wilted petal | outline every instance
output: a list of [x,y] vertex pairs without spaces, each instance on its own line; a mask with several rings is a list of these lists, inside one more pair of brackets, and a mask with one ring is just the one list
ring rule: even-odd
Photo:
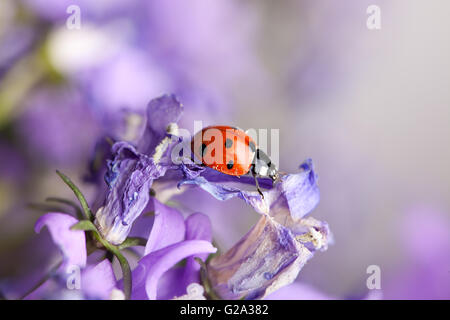
[[[313,168],[312,160],[308,159],[300,166],[301,172],[292,174],[288,174],[281,176],[280,180],[272,187],[270,179],[261,179],[260,186],[270,188],[270,190],[263,191],[264,200],[257,191],[247,191],[239,188],[224,184],[226,182],[241,182],[247,184],[254,184],[254,178],[244,176],[240,178],[233,177],[210,170],[205,170],[196,175],[185,174],[186,178],[179,183],[179,186],[186,185],[196,185],[211,194],[217,199],[222,201],[237,197],[241,198],[258,212],[273,215],[278,211],[282,211],[286,208],[288,213],[295,221],[303,217],[313,210],[319,201],[319,190],[317,184],[317,176]],[[211,182],[213,181],[222,181],[220,182]]]
[[144,253],[145,255],[183,240],[185,235],[185,224],[184,219],[180,212],[161,203],[158,200],[154,199],[154,206],[155,218],[152,229],[147,242]]
[[180,242],[151,253],[140,260],[139,266],[145,270],[141,271],[146,275],[145,288],[147,295],[149,299],[156,299],[158,281],[163,274],[177,263],[183,259],[196,254],[213,253],[217,250],[212,246],[210,242],[202,240],[189,240],[187,241]]
[[212,183],[210,182],[202,176],[199,176],[193,179],[184,180],[179,183],[179,186],[186,185],[196,185],[212,195],[217,199],[222,201],[232,199],[230,198],[238,197],[244,200],[248,204],[252,206],[257,212],[262,213],[267,213],[269,208],[267,203],[261,198],[260,194],[256,191],[248,191],[242,190],[238,188],[217,183]]
[[150,101],[147,107],[147,120],[146,129],[139,143],[139,151],[151,155],[153,154],[157,145],[166,137],[168,126],[173,123],[177,123],[181,116],[182,115],[183,107],[173,94],[171,95],[164,95],[158,98],[156,98]]
[[76,230],[71,230],[69,229],[79,221],[71,216],[61,213],[49,213],[40,217],[35,224],[35,232],[39,233],[41,229],[45,226],[47,227],[49,231],[54,243],[58,246],[62,253],[63,257],[63,262],[62,269],[66,266],[76,266],[83,268],[86,264],[86,259],[87,257],[86,252],[85,235],[84,231]]
[[147,156],[137,152],[133,146],[126,142],[117,142],[113,147],[114,160],[108,162],[108,171],[104,177],[109,187],[104,206],[97,211],[95,222],[97,226],[104,237],[113,244],[120,244],[125,240],[129,233],[133,223],[143,211],[147,205],[150,196],[149,193],[152,182],[164,174],[165,168],[155,164],[152,159]]
[[313,165],[311,159],[307,159],[300,167],[302,171],[298,173],[285,175],[280,178],[280,182],[276,184],[274,189],[269,191],[270,207],[273,212],[286,207],[289,211],[291,216],[295,221],[303,217],[313,210],[318,203],[320,198],[317,183],[317,176],[313,168]]
[[216,294],[225,299],[238,299],[244,297],[248,299],[260,299],[281,287],[289,284],[294,281],[304,264],[312,257],[313,253],[298,241],[295,238],[291,231],[274,221],[269,217],[263,216],[247,235],[225,254],[213,258],[209,263],[207,269],[208,278]]

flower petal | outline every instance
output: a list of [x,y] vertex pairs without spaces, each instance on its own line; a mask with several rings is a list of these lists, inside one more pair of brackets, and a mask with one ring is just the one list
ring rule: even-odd
[[146,154],[152,155],[156,147],[163,139],[167,134],[167,129],[169,124],[178,122],[182,114],[183,108],[182,104],[177,99],[175,95],[171,94],[172,95],[164,95],[158,98],[156,98],[150,101],[147,107],[147,120],[146,129],[138,144],[138,150]]
[[81,288],[86,299],[101,299],[105,300],[110,299],[111,295],[111,291],[115,288],[116,284],[116,280],[112,266],[109,260],[105,259],[96,265],[88,267],[84,269],[81,275]]
[[313,210],[318,203],[320,198],[317,183],[317,176],[313,168],[312,160],[308,158],[300,167],[302,171],[299,173],[286,175],[281,177],[281,182],[277,184],[275,188],[269,192],[272,200],[271,207],[271,211],[277,210],[284,207],[288,208],[291,216],[295,221],[303,217]]
[[210,182],[202,176],[199,176],[193,179],[184,180],[179,183],[179,186],[186,185],[196,185],[212,195],[217,199],[222,201],[232,199],[230,198],[238,197],[244,200],[248,204],[252,206],[257,212],[262,213],[267,213],[268,207],[257,191],[245,191],[238,188],[217,183],[212,183]]
[[[186,233],[185,240],[203,240],[211,242],[212,238],[212,228],[211,223],[208,217],[201,213],[194,213],[189,216],[185,221],[186,227]],[[197,254],[192,256],[187,259],[182,280],[185,287],[194,282],[200,282],[200,265],[196,262],[194,258],[197,257],[205,261],[208,255],[209,254]]]
[[216,294],[225,299],[239,299],[243,297],[247,299],[260,299],[281,287],[289,284],[294,281],[304,264],[313,256],[312,252],[295,239],[291,231],[266,216],[262,216],[258,223],[236,245],[223,255],[212,258],[208,264],[207,269],[208,278]]
[[113,160],[108,162],[108,171],[104,177],[109,187],[104,206],[97,211],[95,219],[95,223],[102,235],[110,242],[117,245],[123,242],[127,237],[134,222],[140,215],[146,207],[150,197],[149,192],[154,179],[161,177],[165,172],[165,168],[155,164],[151,158],[138,152],[132,145],[126,142],[119,142],[114,145],[112,150],[114,156]]
[[152,252],[183,240],[185,235],[185,224],[184,219],[180,212],[161,203],[158,200],[154,199],[154,204],[155,218],[154,223],[145,248],[144,254],[146,255]]
[[209,253],[213,253],[217,250],[212,246],[210,242],[202,240],[190,240],[186,241],[180,242],[151,253],[140,260],[139,265],[145,269],[146,279],[145,284],[145,288],[148,298],[152,300],[156,299],[157,291],[157,286],[159,278],[168,270],[173,267],[176,263],[185,258],[195,254]]
[[47,213],[38,219],[35,225],[35,232],[39,233],[41,229],[45,226],[48,228],[54,243],[58,246],[62,253],[63,257],[63,266],[76,266],[83,268],[86,264],[87,255],[86,250],[85,235],[84,231],[76,230],[70,230],[71,227],[79,221],[71,216],[61,213]]
[[[186,178],[179,183],[179,186],[186,185],[196,185],[212,195],[217,199],[222,201],[237,197],[241,198],[258,212],[267,214],[285,209],[291,215],[294,220],[298,220],[308,214],[316,206],[319,201],[319,192],[317,184],[317,176],[313,169],[312,161],[308,159],[300,166],[301,172],[282,176],[279,182],[274,185],[272,189],[264,192],[264,199],[255,191],[248,191],[235,187],[221,183],[214,183],[210,181],[228,181],[241,182],[253,184],[250,177],[242,177],[239,179],[232,177],[227,178],[225,174],[214,172],[216,170],[206,170],[195,175],[189,175],[185,173]],[[270,188],[268,179],[261,179],[264,184]],[[223,179],[219,178],[223,176]]]

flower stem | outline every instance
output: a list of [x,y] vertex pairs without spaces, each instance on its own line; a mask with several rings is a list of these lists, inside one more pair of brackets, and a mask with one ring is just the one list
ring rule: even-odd
[[91,221],[93,220],[93,215],[91,210],[84,196],[75,184],[65,175],[59,171],[57,170],[56,172],[61,178],[70,188],[78,199],[82,207],[84,214],[86,218],[87,219]]
[[[125,297],[128,301],[131,298],[132,284],[131,268],[125,256],[120,252],[120,248],[111,244],[101,236],[99,232],[93,223],[93,214],[84,196],[77,186],[65,175],[57,170],[56,172],[61,178],[72,190],[78,199],[82,207],[85,216],[87,220],[81,220],[71,228],[87,231],[91,231],[94,237],[99,243],[103,245],[105,249],[113,254],[118,260],[122,270],[123,278],[123,282]],[[143,245],[142,239],[138,238],[129,238],[129,245]]]
[[111,244],[100,236],[99,232],[93,232],[96,239],[98,241],[110,252],[117,258],[121,267],[123,276],[123,286],[125,295],[125,299],[128,300],[131,298],[132,284],[131,268],[126,258],[120,251],[118,247]]

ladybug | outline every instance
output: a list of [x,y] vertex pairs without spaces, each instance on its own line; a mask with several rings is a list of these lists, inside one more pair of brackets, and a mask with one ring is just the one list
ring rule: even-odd
[[195,161],[220,172],[225,174],[239,177],[243,175],[251,174],[254,178],[258,192],[264,197],[257,180],[258,177],[266,177],[271,178],[273,182],[277,182],[279,172],[266,153],[259,149],[255,141],[242,130],[235,127],[227,126],[207,126],[193,136],[191,143],[191,149],[193,153]]

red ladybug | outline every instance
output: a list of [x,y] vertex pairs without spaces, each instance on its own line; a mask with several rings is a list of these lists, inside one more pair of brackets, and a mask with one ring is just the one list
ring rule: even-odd
[[275,182],[278,178],[278,170],[267,155],[261,150],[257,146],[254,140],[242,130],[231,126],[210,126],[204,128],[196,134],[194,136],[191,142],[191,146],[196,162],[201,162],[202,164],[225,174],[239,177],[249,173],[254,177],[258,192],[263,196],[258,183],[257,177],[269,177]]

